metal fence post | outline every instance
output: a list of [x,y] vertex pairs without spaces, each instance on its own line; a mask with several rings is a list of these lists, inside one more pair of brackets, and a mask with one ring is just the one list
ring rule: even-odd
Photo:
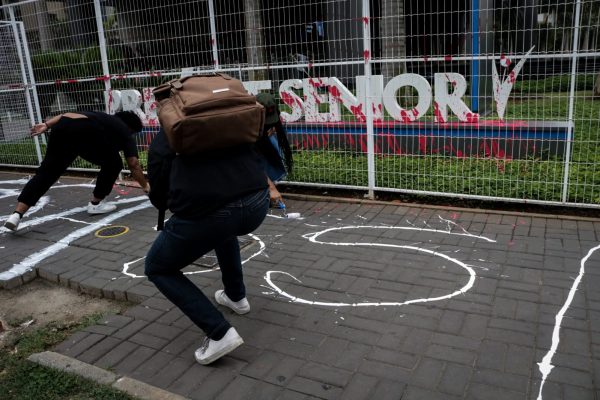
[[211,35],[211,43],[213,58],[214,68],[219,69],[218,47],[217,40],[216,28],[214,8],[214,0],[208,0],[209,10],[210,23]]
[[[26,63],[29,73],[29,78],[31,86],[31,89],[35,107],[36,121],[40,123],[43,121],[43,117],[41,111],[35,78],[28,44],[26,34],[24,27],[24,25],[21,21],[19,24],[22,39],[23,43],[23,47],[25,54],[25,59]],[[40,137],[44,146],[46,143],[46,135],[42,134]]]
[[[31,98],[29,95],[29,83],[26,71],[23,52],[22,51],[22,41],[19,32],[13,6],[8,8],[13,32],[17,46],[17,53],[21,69],[22,78],[24,85],[24,92],[26,99],[27,107],[29,112],[30,122],[32,126],[35,124],[35,120]],[[34,140],[38,162],[40,165],[43,159],[38,137],[37,136],[33,138]]]
[[577,0],[574,25],[574,32],[572,54],[572,64],[569,101],[568,118],[569,125],[568,130],[566,147],[564,175],[563,180],[562,194],[561,199],[563,204],[567,202],[568,198],[569,178],[570,169],[571,151],[572,143],[574,135],[574,110],[575,94],[577,74],[577,67],[579,34],[581,7],[581,0]]
[[371,92],[371,58],[372,54],[371,49],[371,41],[370,26],[371,24],[369,0],[362,0],[363,44],[364,70],[365,80],[365,97],[367,144],[368,189],[368,197],[374,200],[375,174],[374,139],[374,134],[372,102],[370,98]]
[[[110,73],[107,54],[106,47],[106,43],[104,30],[102,18],[102,11],[100,3],[100,0],[94,0],[94,5],[97,29],[98,31],[99,47],[100,51],[102,68],[103,72],[105,88],[106,93],[110,93],[111,88],[110,77]],[[105,109],[107,113],[111,110],[109,108],[108,96],[104,98],[106,99]]]

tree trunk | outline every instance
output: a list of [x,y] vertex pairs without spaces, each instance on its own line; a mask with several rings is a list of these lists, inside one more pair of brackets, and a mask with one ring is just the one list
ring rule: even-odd
[[[244,0],[245,21],[246,29],[246,46],[247,62],[250,67],[263,66],[266,64],[265,50],[263,34],[263,27],[260,9],[260,0]],[[267,71],[263,69],[259,70],[249,70],[249,80],[263,80],[267,79]]]
[[[381,16],[380,31],[382,54],[383,59],[397,59],[406,57],[405,26],[404,0],[381,0]],[[403,73],[406,69],[405,64],[398,62],[388,62],[382,64],[382,74],[386,83],[395,76]]]

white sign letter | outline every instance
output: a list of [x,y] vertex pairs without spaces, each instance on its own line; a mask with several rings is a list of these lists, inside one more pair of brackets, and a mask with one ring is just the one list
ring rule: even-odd
[[[417,74],[408,73],[397,76],[389,81],[384,91],[383,99],[385,107],[389,114],[395,119],[404,122],[412,122],[425,115],[431,105],[432,95],[431,87],[425,78]],[[399,89],[405,86],[412,86],[418,91],[418,104],[411,110],[406,110],[399,105],[396,95]]]

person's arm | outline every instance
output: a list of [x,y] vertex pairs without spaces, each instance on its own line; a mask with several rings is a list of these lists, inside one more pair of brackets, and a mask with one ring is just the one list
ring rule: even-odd
[[267,176],[269,188],[269,193],[271,204],[277,205],[279,201],[282,201],[282,197],[280,193],[273,182]]
[[35,124],[31,129],[31,135],[34,136],[40,135],[48,130],[53,126],[56,125],[63,115],[64,114],[60,114],[51,118],[44,122],[39,124]]
[[57,115],[51,118],[40,124],[36,124],[32,127],[30,132],[32,136],[36,136],[47,131],[57,124],[62,117],[65,116],[69,118],[74,119],[87,118],[86,115],[69,112],[63,114]]
[[149,193],[150,189],[150,186],[143,173],[143,171],[140,165],[138,157],[127,157],[126,159],[129,169],[134,180],[138,182],[140,186],[144,191],[145,193]]

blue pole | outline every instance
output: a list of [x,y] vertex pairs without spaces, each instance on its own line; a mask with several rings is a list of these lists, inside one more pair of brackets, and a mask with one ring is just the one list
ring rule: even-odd
[[471,68],[471,108],[473,112],[478,112],[479,108],[479,61],[478,57],[480,53],[479,11],[479,0],[472,0],[472,19],[471,23],[472,33],[472,56],[473,56]]

